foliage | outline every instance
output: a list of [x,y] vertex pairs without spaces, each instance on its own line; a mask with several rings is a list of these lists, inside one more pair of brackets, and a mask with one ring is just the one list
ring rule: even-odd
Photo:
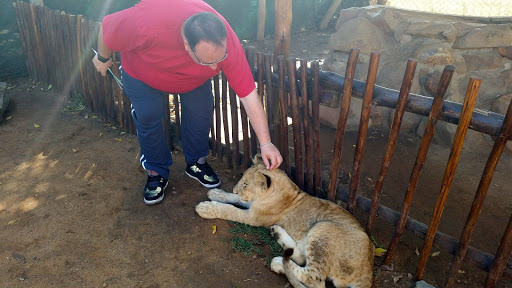
[[227,221],[235,226],[230,228],[229,232],[243,236],[236,236],[231,239],[230,243],[233,249],[245,255],[251,255],[256,254],[262,256],[264,253],[262,247],[269,251],[269,255],[266,255],[268,264],[272,258],[278,256],[282,255],[283,251],[279,244],[270,236],[270,229],[263,227],[258,227],[231,221]]
[[64,112],[72,113],[72,114],[81,112],[82,111],[86,109],[85,105],[85,101],[82,95],[75,91],[75,93],[72,97],[69,103],[69,104],[64,110]]

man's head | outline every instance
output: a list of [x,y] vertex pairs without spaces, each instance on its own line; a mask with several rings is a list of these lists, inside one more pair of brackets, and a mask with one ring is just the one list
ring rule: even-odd
[[202,12],[189,17],[185,22],[183,26],[183,36],[185,44],[185,49],[187,50],[194,61],[199,64],[209,66],[213,69],[216,69],[217,63],[223,60],[227,57],[226,40],[226,28],[223,21],[215,14],[206,12]]

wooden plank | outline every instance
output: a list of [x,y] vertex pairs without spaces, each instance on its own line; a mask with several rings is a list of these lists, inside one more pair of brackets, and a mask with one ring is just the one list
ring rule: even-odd
[[361,170],[361,166],[368,128],[371,103],[373,96],[373,89],[375,84],[378,68],[380,58],[380,54],[376,53],[371,53],[369,67],[367,77],[366,86],[364,94],[361,112],[359,128],[354,157],[352,171],[350,181],[349,199],[347,203],[347,210],[352,214],[355,212],[356,198],[360,178]]
[[464,102],[464,106],[451,149],[449,159],[445,171],[440,192],[430,222],[429,227],[416,272],[414,278],[417,280],[421,279],[423,275],[433,242],[433,238],[437,230],[439,223],[449,191],[453,179],[464,140],[470,121],[473,108],[476,101],[476,97],[482,80],[476,77],[471,77],[468,86]]
[[421,172],[432,140],[434,135],[435,129],[442,107],[442,102],[452,78],[455,70],[453,66],[450,65],[445,67],[438,86],[432,107],[416,159],[410,178],[408,188],[403,202],[399,221],[392,239],[388,247],[384,261],[387,266],[390,263],[391,257],[395,247],[399,242],[400,238],[403,234],[405,226],[410,209],[413,197],[419,178]]
[[351,96],[352,84],[359,53],[359,49],[351,49],[346,69],[343,96],[337,126],[335,139],[333,161],[331,162],[329,186],[328,190],[329,200],[335,201],[335,194],[337,183],[343,142],[345,127],[347,122]]
[[397,144],[398,135],[405,110],[405,106],[412,84],[417,64],[417,59],[409,59],[407,65],[400,91],[399,99],[396,107],[386,150],[374,191],[374,195],[372,199],[372,205],[367,226],[367,232],[370,236],[371,234],[377,211],[377,206],[382,192],[382,188]]

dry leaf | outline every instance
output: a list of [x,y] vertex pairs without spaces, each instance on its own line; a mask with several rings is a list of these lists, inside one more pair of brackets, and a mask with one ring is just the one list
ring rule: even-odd
[[116,141],[121,142],[122,142],[122,139],[119,138],[115,138]]
[[9,120],[14,116],[9,116],[4,120]]
[[369,177],[367,177],[365,178],[371,182],[373,182],[373,180]]
[[379,257],[384,256],[387,251],[386,249],[380,248],[375,248],[375,256]]
[[213,225],[212,228],[212,234],[215,234],[217,229],[216,225]]
[[47,89],[49,90],[52,89],[52,85],[50,84]]
[[17,86],[10,86],[5,89],[9,90],[14,88]]
[[12,220],[8,222],[8,225],[11,225],[17,222],[17,219],[13,220]]
[[395,285],[403,276],[403,274],[396,276],[393,277],[393,281]]
[[435,252],[430,255],[433,257],[438,256],[440,254],[439,250],[438,252]]
[[463,270],[458,270],[458,273],[463,274],[466,272]]
[[101,137],[103,134],[104,133],[100,133],[99,136]]
[[72,150],[75,154],[76,153],[79,151],[77,148],[72,148]]
[[418,248],[416,248],[415,251],[416,255],[418,255],[419,257],[420,254],[418,250]]
[[33,124],[35,128],[39,128],[41,126],[35,123]]
[[90,118],[95,119],[99,118],[97,117],[99,116],[94,115]]

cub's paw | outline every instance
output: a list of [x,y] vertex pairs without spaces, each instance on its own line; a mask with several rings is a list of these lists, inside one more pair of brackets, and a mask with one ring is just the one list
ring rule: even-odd
[[274,257],[271,262],[271,270],[276,273],[279,274],[285,274],[284,270],[283,261],[283,257]]
[[213,201],[224,202],[225,202],[227,192],[224,191],[224,190],[217,188],[213,189],[210,189],[207,194],[208,198]]
[[295,248],[296,247],[296,243],[286,231],[285,229],[278,225],[272,225],[270,229],[271,236],[273,237],[283,249],[291,248]]
[[205,202],[201,202],[197,205],[196,205],[195,209],[199,216],[206,219],[213,219],[218,217],[216,217],[215,208],[215,202],[207,201],[203,201]]
[[273,239],[277,241],[279,241],[280,235],[279,231],[282,229],[284,230],[281,226],[277,225],[272,225],[270,229],[270,234]]

